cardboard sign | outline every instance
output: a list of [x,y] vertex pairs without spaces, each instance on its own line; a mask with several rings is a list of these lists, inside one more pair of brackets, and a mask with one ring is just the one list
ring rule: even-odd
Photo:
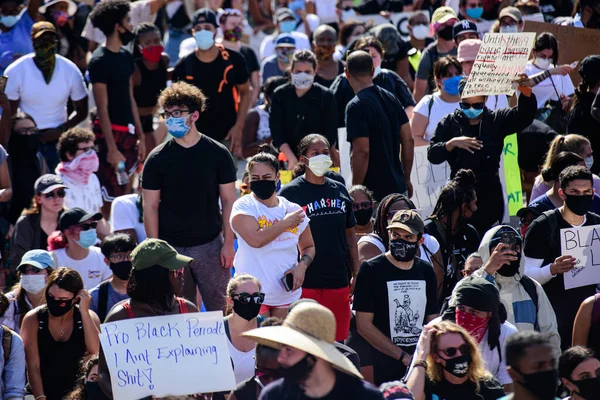
[[415,14],[425,14],[429,21],[430,17],[429,11],[410,11],[408,12],[396,13],[392,13],[390,19],[386,18],[381,15],[377,14],[357,15],[351,18],[353,20],[365,22],[371,22],[377,25],[389,23],[393,24],[398,30],[401,36],[405,40],[410,40],[410,33],[408,30],[408,20]]
[[431,164],[427,158],[427,146],[414,147],[414,158],[413,167],[411,173],[411,182],[413,186],[413,196],[411,199],[415,204],[420,215],[424,218],[429,217],[434,208],[442,188],[448,181],[450,177],[450,166],[445,162],[441,164]]
[[518,150],[517,135],[513,134],[506,137],[504,141],[503,156],[504,176],[503,174],[506,190],[506,203],[508,207],[508,214],[515,217],[519,209],[523,207],[522,187],[521,180],[520,170],[518,162]]
[[561,247],[561,255],[569,255],[576,258],[576,265],[572,270],[564,274],[564,282],[566,290],[578,287],[600,283],[600,225],[588,226],[568,228],[560,230]]
[[488,33],[484,37],[476,59],[462,95],[463,98],[477,96],[506,94],[512,96],[515,91],[513,82],[516,76],[523,73],[529,57],[530,52],[534,45],[535,33]]
[[535,32],[536,36],[543,32],[550,32],[557,38],[559,53],[558,64],[569,64],[579,60],[579,64],[570,75],[575,87],[581,82],[581,78],[578,72],[581,62],[586,56],[600,53],[600,30],[581,28],[529,21],[525,21],[525,32]]
[[129,319],[102,324],[100,338],[102,349],[110,372],[113,395],[114,399],[133,400],[149,396],[164,397],[170,395],[184,395],[233,390],[236,386],[227,344],[222,312],[204,312]]

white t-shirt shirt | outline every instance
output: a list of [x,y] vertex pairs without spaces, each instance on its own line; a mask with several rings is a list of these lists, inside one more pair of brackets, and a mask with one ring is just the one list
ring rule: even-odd
[[[305,217],[302,223],[295,228],[290,229],[278,236],[275,240],[260,248],[252,248],[233,227],[238,239],[238,249],[235,256],[234,265],[236,273],[247,273],[256,277],[262,285],[262,290],[265,294],[264,304],[271,306],[287,305],[299,299],[301,295],[301,289],[288,293],[281,282],[284,273],[295,266],[297,262],[299,237],[303,233],[309,222],[309,218]],[[270,208],[259,202],[253,194],[238,198],[233,205],[230,222],[238,215],[246,215],[254,217],[261,228],[266,228],[282,220],[287,214],[302,209],[298,205],[278,196],[279,202],[277,206]]]
[[99,181],[96,174],[90,174],[87,185],[83,186],[76,183],[63,174],[56,172],[63,180],[65,185],[67,186],[64,206],[68,209],[76,207],[82,208],[89,213],[98,213],[103,204],[101,189]]
[[136,233],[139,242],[145,240],[147,236],[145,231],[144,224],[139,219],[139,212],[136,204],[138,196],[137,194],[131,194],[129,195],[119,196],[114,199],[111,206],[112,226],[112,232],[130,229],[134,229]]
[[[275,54],[275,41],[277,34],[266,36],[263,40],[260,47],[260,60],[262,60],[274,54]],[[299,32],[294,31],[289,33],[295,40],[296,50],[311,50],[310,42],[306,34]]]
[[336,0],[316,0],[315,4],[316,6],[316,12],[321,21],[321,23],[326,24],[333,23],[337,22],[336,5]]
[[499,94],[501,95],[492,95],[488,96],[488,98],[486,102],[486,106],[489,110],[494,111],[499,109],[508,108],[509,106],[507,96],[505,95]]
[[89,290],[95,287],[105,280],[112,276],[112,272],[104,260],[104,256],[101,252],[100,248],[95,246],[90,246],[88,256],[81,260],[74,260],[69,257],[66,252],[66,249],[61,249],[53,251],[52,254],[55,261],[55,268],[66,267],[76,270],[81,276],[83,280],[85,289]]
[[[532,90],[537,100],[537,107],[538,109],[542,108],[548,100],[558,101],[560,99],[557,97],[556,90],[560,96],[561,95],[570,96],[574,94],[574,87],[569,75],[564,76],[560,75],[552,75],[532,88]],[[524,73],[531,76],[545,71],[533,65],[532,61],[529,61],[526,66]],[[557,90],[553,88],[552,81]],[[554,68],[553,64],[548,68]]]
[[[447,102],[441,99],[438,91],[432,95],[427,95],[423,97],[415,107],[413,111],[414,113],[418,113],[428,118],[429,122],[425,130],[424,138],[429,141],[430,141],[437,126],[443,117],[454,112],[459,106],[459,102]],[[434,102],[431,105],[431,111],[429,111],[429,107],[432,97]]]
[[9,77],[5,92],[9,99],[14,101],[19,100],[19,106],[22,111],[32,116],[37,125],[38,129],[54,128],[66,122],[68,118],[67,111],[67,103],[70,97],[73,101],[82,100],[88,95],[82,74],[74,63],[57,54],[55,68],[50,83],[46,83],[42,73],[34,63],[33,58],[35,54],[31,53],[22,57],[10,65],[5,71],[5,75]]

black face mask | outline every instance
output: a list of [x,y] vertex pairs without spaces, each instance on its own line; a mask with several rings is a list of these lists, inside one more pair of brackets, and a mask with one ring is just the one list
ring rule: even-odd
[[233,309],[235,313],[244,319],[249,321],[257,317],[261,308],[261,304],[257,304],[254,300],[250,299],[249,303],[242,303],[239,299],[234,299],[234,304]]
[[440,38],[444,40],[449,41],[453,39],[453,26],[448,26],[438,31],[437,34],[438,38]]
[[577,389],[576,393],[580,396],[586,400],[591,400],[595,398],[600,392],[600,377],[596,377],[594,378],[590,378],[574,381],[571,382],[576,385]]
[[276,188],[276,182],[271,180],[260,180],[258,181],[250,181],[250,187],[251,191],[261,200],[266,200],[270,198],[275,192]]
[[558,370],[553,370],[527,374],[520,373],[517,369],[517,372],[523,377],[523,381],[519,383],[532,394],[538,400],[554,400],[556,394],[556,390],[558,382]]
[[72,309],[73,305],[73,299],[67,300],[57,300],[49,296],[46,296],[46,301],[49,313],[55,317],[59,317],[64,315]]
[[123,33],[119,33],[119,34],[122,44],[126,46],[127,45],[135,38],[135,34],[123,27],[123,29],[126,31]]
[[102,400],[107,398],[100,387],[99,382],[85,381],[84,384],[85,396],[86,400]]
[[29,154],[35,155],[38,150],[40,143],[39,135],[21,135],[16,133],[12,133],[9,146],[12,155],[13,154],[21,156],[25,156]]
[[577,215],[582,216],[586,214],[590,209],[592,205],[593,199],[593,195],[581,195],[583,196],[575,195],[568,195],[567,193],[565,202],[570,211],[571,211]]
[[307,354],[304,358],[294,365],[286,368],[282,367],[278,369],[280,376],[284,378],[289,381],[296,383],[301,383],[305,381],[308,377],[313,369],[316,362],[316,358],[310,354]]
[[395,239],[390,241],[390,246],[389,246],[392,257],[397,261],[401,262],[405,262],[410,261],[414,259],[416,255],[418,247],[418,242],[409,242],[403,239]]
[[110,268],[115,276],[120,279],[123,280],[128,280],[132,266],[131,261],[121,261],[123,262],[116,263],[112,263],[110,264]]
[[465,354],[458,357],[446,360],[445,361],[446,365],[444,367],[446,371],[455,376],[459,378],[465,377],[468,373],[471,362],[471,354]]
[[368,208],[370,209],[362,209],[354,212],[354,214],[356,219],[357,225],[361,226],[365,226],[366,225],[370,222],[373,212],[373,208]]
[[504,265],[497,270],[498,274],[508,277],[514,276],[518,271],[519,273],[520,261],[520,255],[521,254],[517,255],[518,259],[519,260],[513,261],[508,265]]

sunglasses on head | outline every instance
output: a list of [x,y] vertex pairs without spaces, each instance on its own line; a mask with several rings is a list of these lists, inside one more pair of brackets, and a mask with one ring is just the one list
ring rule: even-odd
[[97,225],[97,222],[92,222],[88,224],[86,223],[79,224],[79,228],[80,226],[82,231],[86,231],[90,229],[96,229]]
[[64,198],[66,195],[66,191],[63,189],[58,189],[58,190],[48,193],[44,194],[44,197],[47,199],[52,199],[56,196],[60,198]]
[[444,354],[448,357],[454,357],[459,351],[461,355],[469,354],[471,350],[470,344],[464,344],[458,347],[449,347],[445,349],[439,349],[438,351]]
[[265,294],[261,292],[256,292],[252,294],[251,294],[243,292],[234,295],[233,298],[238,300],[239,301],[243,304],[249,304],[252,300],[256,304],[263,304],[265,296]]
[[463,109],[467,109],[472,108],[476,110],[481,110],[484,108],[485,104],[486,103],[480,102],[482,103],[474,103],[460,102],[460,107]]
[[363,202],[353,203],[353,211],[358,211],[362,209],[367,210],[367,209],[372,208],[372,204],[370,201],[367,201]]

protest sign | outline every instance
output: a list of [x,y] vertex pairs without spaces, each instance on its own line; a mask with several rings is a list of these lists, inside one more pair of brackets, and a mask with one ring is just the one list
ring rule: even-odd
[[370,22],[376,25],[384,24],[389,23],[393,24],[398,30],[401,36],[405,40],[410,40],[410,33],[408,29],[408,20],[415,14],[425,14],[429,20],[429,11],[409,11],[411,12],[392,13],[389,19],[379,14],[375,14],[357,15],[351,18],[354,20],[364,22]]
[[543,32],[549,32],[553,34],[558,41],[558,52],[559,56],[558,61],[559,64],[569,64],[579,60],[579,64],[570,75],[575,87],[581,82],[581,78],[578,72],[581,62],[586,56],[599,53],[600,34],[600,30],[557,25],[555,24],[525,21],[525,32],[534,32],[536,36]]
[[342,128],[338,128],[338,148],[340,160],[340,173],[344,179],[346,183],[346,187],[349,188],[352,186],[351,156],[351,144],[347,140],[347,132],[345,127],[340,127]]
[[450,176],[450,166],[445,162],[441,164],[431,164],[427,158],[427,146],[414,147],[414,160],[410,178],[413,186],[413,196],[411,200],[415,203],[417,210],[422,217],[426,218],[430,216],[439,196],[441,190],[448,181]]
[[503,158],[504,179],[506,190],[506,203],[508,207],[508,214],[515,217],[519,209],[523,207],[522,187],[521,180],[520,170],[518,162],[518,150],[517,135],[513,134],[508,136],[504,139]]
[[129,319],[101,324],[100,342],[110,372],[113,395],[114,399],[127,400],[135,400],[149,396],[164,397],[168,395],[184,395],[233,390],[236,385],[227,345],[222,312],[204,312]]
[[561,247],[561,255],[569,255],[577,259],[574,269],[564,274],[564,282],[566,290],[578,287],[600,283],[600,225],[588,226],[566,228],[560,230]]
[[462,98],[477,96],[506,94],[512,96],[515,91],[513,82],[516,76],[523,73],[536,36],[532,33],[488,33],[484,37],[466,85],[462,94]]

